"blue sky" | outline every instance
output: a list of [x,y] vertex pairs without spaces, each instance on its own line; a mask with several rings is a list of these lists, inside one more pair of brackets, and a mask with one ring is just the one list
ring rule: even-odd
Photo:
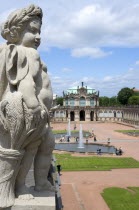
[[[9,13],[18,8],[25,7],[30,4],[33,3],[39,6],[43,9],[43,22],[41,35],[42,41],[39,50],[41,57],[48,67],[48,71],[52,84],[53,92],[60,96],[62,95],[62,91],[67,89],[70,87],[78,85],[83,81],[85,85],[99,90],[101,96],[115,96],[121,88],[126,87],[135,88],[139,89],[139,0],[102,0],[35,0],[29,1],[31,0],[7,0],[3,1],[1,0],[0,15],[0,24],[5,20]],[[6,42],[1,38],[0,39],[0,43]]]

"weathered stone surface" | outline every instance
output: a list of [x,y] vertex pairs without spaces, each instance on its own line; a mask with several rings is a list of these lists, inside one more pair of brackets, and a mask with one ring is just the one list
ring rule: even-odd
[[39,193],[34,191],[31,189],[30,193],[33,195],[34,199],[31,199],[27,201],[28,200],[22,200],[22,203],[20,199],[15,199],[15,203],[13,207],[12,206],[11,210],[55,210],[55,193],[53,192],[48,191],[40,192]]
[[52,90],[50,81],[47,72],[47,68],[41,59],[37,49],[40,44],[40,35],[42,20],[42,11],[40,7],[34,5],[30,5],[26,8],[17,10],[10,14],[6,22],[2,26],[1,35],[8,41],[0,47],[0,170],[0,208],[4,208],[12,206],[14,204],[15,196],[22,201],[31,199],[32,201],[33,196],[29,191],[25,184],[26,177],[34,158],[34,168],[35,190],[38,191],[47,190],[54,191],[54,188],[47,179],[48,174],[51,162],[51,157],[54,146],[54,138],[49,123],[49,112],[52,101]]

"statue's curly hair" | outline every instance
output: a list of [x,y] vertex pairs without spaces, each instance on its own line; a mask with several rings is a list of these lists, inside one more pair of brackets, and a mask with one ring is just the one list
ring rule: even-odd
[[12,43],[16,43],[19,39],[20,35],[19,33],[23,30],[24,30],[24,26],[27,25],[25,24],[35,17],[40,19],[40,20],[42,24],[42,18],[43,14],[41,8],[32,4],[25,8],[17,10],[10,14],[7,20],[7,21],[2,24],[1,33],[2,37],[8,41]]

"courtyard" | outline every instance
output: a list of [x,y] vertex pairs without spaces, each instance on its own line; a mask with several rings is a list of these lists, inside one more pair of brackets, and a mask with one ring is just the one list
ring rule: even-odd
[[[139,173],[139,168],[131,168],[129,169],[113,169],[110,171],[82,171],[62,172],[61,180],[62,184],[61,188],[61,192],[64,208],[64,210],[72,210],[70,209],[79,210],[105,210],[109,209],[103,198],[101,194],[105,188],[114,187],[126,188],[129,187],[139,187],[138,181]],[[118,148],[122,146],[124,153],[121,157],[131,157],[139,161],[139,155],[138,151],[139,145],[139,138],[134,136],[132,137],[122,133],[117,132],[114,130],[129,130],[129,129],[133,130],[132,126],[114,123],[98,123],[100,122],[87,123],[83,122],[82,125],[84,130],[88,130],[91,132],[93,128],[95,134],[97,138],[97,143],[101,142],[106,143],[109,136],[111,140],[111,144]],[[58,123],[52,124],[53,130],[63,130],[67,129],[67,123]],[[72,154],[75,156],[85,156],[87,155],[81,154]],[[80,123],[76,123],[77,131],[79,128]],[[71,126],[71,130],[75,129],[74,128],[74,122]],[[111,157],[113,156],[109,155],[110,154],[104,156]],[[94,140],[90,138],[89,141],[91,142]],[[114,156],[117,158],[122,158],[118,156]]]

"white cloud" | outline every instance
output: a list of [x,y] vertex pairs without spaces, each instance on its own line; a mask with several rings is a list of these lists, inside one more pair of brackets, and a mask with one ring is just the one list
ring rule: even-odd
[[132,2],[122,1],[123,2],[117,1],[114,4],[112,0],[108,5],[107,1],[97,1],[98,3],[96,5],[95,1],[89,1],[87,0],[84,4],[77,1],[79,3],[73,4],[67,3],[64,8],[60,8],[60,14],[53,14],[53,19],[48,17],[47,26],[44,25],[42,32],[43,38],[47,39],[47,44],[50,46],[54,46],[62,48],[87,48],[115,46],[123,46],[128,47],[135,46],[139,46],[139,23],[138,18],[139,8],[139,4],[136,4],[136,0]]
[[92,58],[99,58],[107,56],[113,53],[111,52],[105,52],[99,48],[92,48],[86,47],[84,48],[78,48],[74,49],[71,51],[71,55],[74,57],[79,57],[88,56]]
[[96,77],[90,77],[92,76],[86,77],[88,76],[81,78],[79,76],[78,80],[71,78],[64,78],[62,77],[58,79],[54,80],[52,79],[53,86],[54,90],[58,95],[62,95],[62,91],[64,90],[65,91],[70,87],[81,85],[81,82],[84,82],[84,85],[87,86],[91,87],[97,90],[98,91],[100,91],[100,96],[109,96],[109,97],[117,95],[121,88],[126,87],[132,88],[134,87],[138,87],[139,69],[132,69],[132,71],[129,71],[129,70],[124,74],[114,76],[108,75],[101,79],[100,79]]
[[61,69],[62,72],[72,72],[72,69],[66,68]]
[[[138,19],[139,9],[139,5],[138,0],[134,0],[130,1],[124,0],[111,1],[105,0],[77,0],[73,3],[72,1],[68,0],[55,0],[55,2],[46,0],[47,1],[33,0],[28,0],[28,4],[33,3],[38,5],[43,8],[43,12],[44,14],[43,18],[42,33],[42,44],[40,49],[45,50],[49,47],[70,48],[70,49],[79,48],[89,48],[99,47],[97,48],[112,46],[121,46],[130,47],[139,46],[139,23]],[[18,2],[18,4],[16,0],[6,0],[1,4],[0,13],[1,11],[0,19],[0,23],[4,20],[9,13],[13,10],[13,6],[17,8],[23,7],[27,6],[27,2],[23,1]]]
[[139,60],[135,62],[135,65],[139,65]]

